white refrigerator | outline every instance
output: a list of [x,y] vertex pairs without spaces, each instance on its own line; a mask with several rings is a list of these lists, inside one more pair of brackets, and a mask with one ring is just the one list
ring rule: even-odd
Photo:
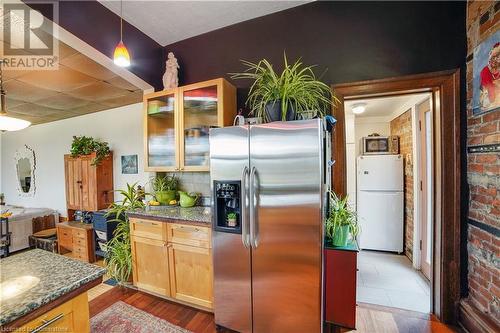
[[402,254],[403,250],[404,199],[403,160],[402,155],[372,155],[358,157],[357,164],[357,208],[358,218],[361,229],[358,239],[360,248],[364,249],[397,252]]

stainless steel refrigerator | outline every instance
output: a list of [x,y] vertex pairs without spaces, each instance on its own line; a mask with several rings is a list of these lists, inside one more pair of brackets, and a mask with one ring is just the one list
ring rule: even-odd
[[322,276],[323,220],[330,181],[330,137],[321,119],[210,129],[210,164],[214,214],[213,230],[214,282],[214,309],[216,325],[228,328],[242,333],[313,333],[322,331]]

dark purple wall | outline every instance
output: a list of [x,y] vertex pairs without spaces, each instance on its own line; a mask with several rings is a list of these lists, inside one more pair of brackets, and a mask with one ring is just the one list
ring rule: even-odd
[[[276,65],[281,64],[284,50],[292,61],[301,56],[304,64],[318,64],[317,75],[328,69],[323,79],[329,84],[390,77],[464,67],[466,54],[465,2],[438,3],[426,2],[370,2],[366,3],[352,2],[315,2],[227,27],[166,46],[165,51],[173,51],[181,64],[180,84],[186,84],[223,76],[228,77],[227,73],[243,70],[239,59],[254,61],[266,58]],[[235,81],[238,87],[248,87],[247,81]],[[246,92],[239,90],[240,107]]]
[[[120,39],[120,17],[96,1],[62,1],[58,1],[59,7],[59,25],[92,46],[99,51],[111,58],[115,48]],[[164,70],[163,49],[159,44],[136,28],[123,20],[123,40],[130,53],[131,59],[131,66],[129,70],[147,82],[154,86],[157,90],[162,88],[161,78]],[[32,5],[35,9],[41,10],[46,17],[50,16],[40,7]]]

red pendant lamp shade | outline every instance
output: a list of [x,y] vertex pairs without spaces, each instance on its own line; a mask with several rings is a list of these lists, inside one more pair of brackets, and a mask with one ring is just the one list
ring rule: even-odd
[[123,22],[122,5],[122,1],[120,1],[120,41],[116,47],[114,51],[114,56],[113,56],[115,64],[121,67],[126,67],[130,66],[130,56],[128,51],[124,43],[123,42]]

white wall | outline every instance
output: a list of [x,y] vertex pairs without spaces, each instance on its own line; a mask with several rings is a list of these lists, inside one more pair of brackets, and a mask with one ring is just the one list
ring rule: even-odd
[[[120,189],[125,187],[127,183],[139,182],[145,184],[153,174],[144,172],[143,146],[143,124],[142,103],[122,107],[40,125],[36,125],[17,132],[6,132],[1,134],[0,168],[1,172],[0,183],[0,192],[4,192],[8,204],[30,207],[45,207],[58,210],[61,214],[66,215],[65,183],[64,178],[64,154],[68,154],[71,144],[73,135],[85,135],[101,139],[108,142],[114,155],[114,189]],[[25,144],[29,146],[35,151],[36,163],[35,179],[36,185],[36,192],[34,198],[24,198],[19,196],[16,189],[16,176],[14,156],[16,150],[22,148]],[[131,155],[138,154],[138,165],[139,173],[135,175],[121,174],[121,155]]]
[[355,131],[356,157],[362,154],[362,144],[361,142],[362,138],[374,133],[378,133],[382,136],[386,136],[390,135],[390,121],[382,120],[378,119],[378,117],[356,117],[355,122]]

